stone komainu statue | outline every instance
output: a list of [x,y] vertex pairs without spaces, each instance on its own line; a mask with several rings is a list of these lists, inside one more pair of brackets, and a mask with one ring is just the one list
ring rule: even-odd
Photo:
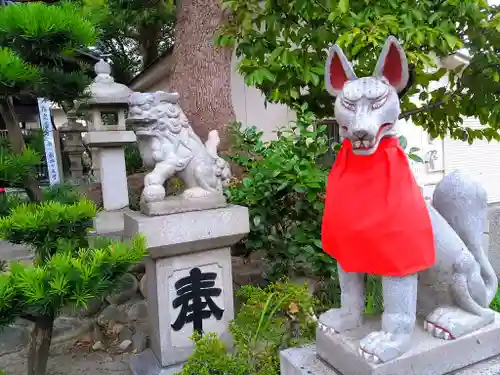
[[364,287],[364,274],[382,275],[384,306],[381,329],[369,334],[360,341],[359,352],[367,361],[374,363],[387,362],[401,355],[410,348],[417,312],[423,315],[425,330],[438,339],[452,340],[484,327],[494,321],[495,313],[488,308],[497,291],[498,280],[483,248],[483,233],[487,212],[487,193],[482,187],[459,172],[448,174],[437,186],[431,203],[425,202],[412,174],[407,158],[397,140],[397,123],[400,112],[398,93],[404,89],[408,80],[408,67],[405,53],[395,38],[390,37],[384,46],[372,77],[357,78],[351,65],[339,47],[335,46],[330,49],[325,71],[326,87],[335,98],[335,117],[339,124],[343,144],[330,174],[327,187],[322,236],[324,250],[338,261],[338,271],[341,289],[341,308],[330,310],[319,317],[319,334],[333,335],[362,326],[365,306]]
[[159,91],[152,93],[144,93],[134,92],[129,99],[129,117],[127,121],[133,125],[137,136],[139,148],[145,166],[151,170],[145,177],[144,188],[141,199],[145,202],[159,202],[165,199],[166,192],[163,185],[166,180],[175,175],[181,179],[186,188],[182,194],[182,198],[191,199],[203,199],[215,194],[220,196],[224,185],[229,181],[231,175],[228,163],[217,154],[217,150],[220,140],[217,131],[213,130],[209,134],[207,142],[203,144],[199,137],[195,134],[187,118],[180,107],[178,94]]

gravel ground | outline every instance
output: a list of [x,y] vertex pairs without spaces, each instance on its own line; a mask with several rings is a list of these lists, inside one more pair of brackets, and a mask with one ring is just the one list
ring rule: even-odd
[[[89,352],[88,348],[84,347],[77,348],[61,345],[59,346],[54,346],[49,360],[46,375],[131,375],[128,366],[128,354],[113,355],[103,352]],[[0,353],[0,368],[8,375],[25,375],[27,370],[26,368],[27,364],[26,349],[15,352]]]

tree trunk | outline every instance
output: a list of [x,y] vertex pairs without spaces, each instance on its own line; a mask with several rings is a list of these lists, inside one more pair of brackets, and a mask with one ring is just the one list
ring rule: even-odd
[[[24,139],[15,112],[14,107],[10,98],[0,99],[0,115],[3,119],[8,133],[8,137],[12,150],[16,154],[20,155],[24,152],[25,146]],[[24,187],[28,196],[31,201],[43,201],[43,193],[35,179],[29,179],[24,182]]]
[[219,149],[226,150],[228,145],[225,139],[225,127],[231,122],[235,120],[231,97],[231,67],[232,49],[214,46],[213,40],[216,30],[225,20],[225,15],[220,6],[220,0],[177,0],[177,22],[175,28],[175,46],[173,52],[173,69],[167,86],[169,91],[177,91],[180,95],[180,103],[194,130],[205,141],[209,131],[215,129],[219,131],[222,143]]
[[42,316],[37,318],[30,338],[28,356],[28,375],[45,375],[51,342],[53,330],[54,316],[50,315],[51,316]]

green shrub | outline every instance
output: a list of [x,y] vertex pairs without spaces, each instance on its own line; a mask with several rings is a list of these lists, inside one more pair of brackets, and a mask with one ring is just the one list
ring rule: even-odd
[[[270,267],[268,278],[277,279],[282,276],[307,275],[315,275],[330,276],[336,273],[335,261],[323,252],[320,237],[320,233],[326,183],[329,168],[321,162],[328,151],[329,140],[326,134],[326,126],[315,126],[316,119],[313,114],[306,112],[299,112],[298,119],[289,129],[282,130],[278,139],[265,145],[260,141],[260,135],[254,128],[243,130],[235,145],[245,145],[236,149],[231,159],[245,168],[246,174],[242,180],[227,189],[229,202],[249,207],[251,221],[251,232],[242,244],[248,251],[265,250]],[[233,138],[238,138],[237,130],[232,132]]]
[[44,139],[44,135],[42,129],[31,129],[27,134],[23,136],[26,145],[40,155],[44,155],[45,151]]
[[277,282],[262,288],[251,286],[246,286],[239,290],[238,296],[243,300],[242,308],[229,326],[234,339],[234,346],[232,353],[228,353],[224,344],[212,333],[201,337],[195,334],[192,339],[197,347],[184,366],[180,375],[199,375],[220,374],[243,375],[279,375],[279,351],[294,346],[306,344],[313,340],[316,325],[314,311],[317,302],[309,295],[306,287],[286,282]]
[[50,201],[57,202],[65,204],[73,204],[77,202],[84,197],[82,193],[78,187],[70,183],[64,182],[63,183],[52,185],[44,190],[44,201]]
[[11,151],[11,147],[9,141],[6,138],[0,139],[0,186],[5,187],[22,187],[26,180],[36,178],[36,167],[41,163],[41,155],[29,146],[26,146],[22,154],[16,154]]

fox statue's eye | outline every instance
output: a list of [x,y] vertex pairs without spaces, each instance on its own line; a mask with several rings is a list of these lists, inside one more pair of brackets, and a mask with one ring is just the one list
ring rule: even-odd
[[355,111],[356,107],[355,104],[344,99],[342,101],[343,106],[349,110],[351,111]]
[[380,108],[386,101],[387,97],[383,97],[373,102],[372,107],[374,109]]

